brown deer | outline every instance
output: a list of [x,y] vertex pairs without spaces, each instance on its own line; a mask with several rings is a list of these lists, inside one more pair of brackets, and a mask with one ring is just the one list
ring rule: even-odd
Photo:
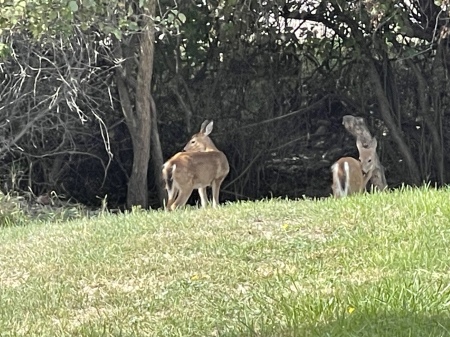
[[184,148],[184,152],[180,152],[176,154],[163,165],[162,175],[168,195],[168,199],[166,209],[171,210],[184,206],[194,189],[198,189],[202,207],[206,207],[208,201],[206,187],[212,186],[212,201],[213,207],[217,207],[219,203],[219,195],[221,184],[229,172],[229,166],[228,161],[224,153],[218,150],[209,136],[213,128],[213,121],[206,120],[201,125],[200,132],[192,136],[190,140]]
[[[346,130],[362,143],[364,148],[366,148],[369,146],[373,146],[373,138],[365,122],[365,119],[361,117],[357,117],[350,115],[345,115],[343,118],[343,124]],[[385,190],[388,187],[385,175],[385,170],[378,157],[376,151],[373,156],[374,163],[374,167],[371,178],[369,180],[372,185],[381,191]]]
[[341,158],[331,166],[333,181],[332,189],[334,197],[343,197],[351,194],[365,191],[367,183],[371,178],[374,170],[378,165],[378,157],[376,153],[377,143],[376,138],[372,138],[371,143],[364,147],[362,143],[357,139],[357,146],[360,156],[359,161],[352,157],[345,157]]

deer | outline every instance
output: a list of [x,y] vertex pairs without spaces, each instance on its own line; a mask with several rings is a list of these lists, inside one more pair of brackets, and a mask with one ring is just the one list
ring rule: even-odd
[[379,166],[377,153],[376,155],[377,142],[376,138],[372,138],[371,142],[365,147],[359,139],[357,139],[357,147],[360,155],[359,160],[352,157],[342,157],[331,166],[333,182],[332,187],[333,194],[336,198],[350,195],[356,193],[365,192],[367,183],[372,177],[374,169]]
[[[364,118],[360,117],[356,117],[351,115],[344,115],[342,123],[347,131],[363,144],[363,147],[366,148],[372,145],[373,138],[369,131],[365,122]],[[380,161],[376,152],[374,152],[373,156],[374,164],[374,168],[372,172],[372,176],[369,181],[375,187],[380,191],[387,189],[388,187],[385,175],[385,170],[383,166]]]
[[171,211],[184,206],[194,189],[198,189],[202,208],[206,208],[208,201],[206,188],[211,186],[212,190],[212,204],[215,209],[219,204],[219,195],[221,186],[229,171],[229,164],[227,158],[224,153],[217,148],[209,136],[213,129],[213,121],[205,120],[202,124],[199,132],[193,135],[184,148],[182,152],[177,153],[163,164],[162,175],[168,196],[166,207],[167,210]]

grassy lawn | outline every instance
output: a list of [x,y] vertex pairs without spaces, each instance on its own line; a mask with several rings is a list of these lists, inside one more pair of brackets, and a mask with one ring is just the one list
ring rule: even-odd
[[190,209],[169,213],[158,211],[136,211],[126,214],[106,215],[69,221],[37,222],[0,229],[0,336],[321,336],[450,336],[450,190],[408,189],[389,193],[364,195],[338,200],[333,199],[288,201],[280,199],[227,204],[219,209]]

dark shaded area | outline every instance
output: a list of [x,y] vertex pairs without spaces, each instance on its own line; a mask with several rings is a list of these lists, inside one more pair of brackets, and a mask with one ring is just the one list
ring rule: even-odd
[[388,336],[405,337],[440,337],[449,336],[450,328],[450,319],[447,314],[434,315],[430,315],[406,312],[387,312],[379,314],[359,314],[355,313],[326,324],[317,323],[311,326],[297,326],[278,330],[273,327],[259,327],[257,329],[247,325],[248,330],[234,334],[228,334],[223,336],[274,337],[294,337],[298,336],[311,337],[333,336],[370,337],[384,337]]
[[[222,200],[255,199],[273,196],[302,197],[325,197],[331,194],[331,164],[341,156],[358,157],[355,140],[342,124],[343,115],[351,115],[364,118],[369,132],[379,141],[377,149],[389,187],[394,188],[402,184],[418,185],[424,182],[441,186],[447,183],[450,158],[446,150],[450,145],[450,90],[449,86],[450,44],[448,13],[432,1],[418,2],[403,1],[382,3],[353,1],[311,3],[301,7],[297,1],[263,2],[251,0],[247,7],[236,3],[170,2],[160,2],[159,13],[182,13],[186,20],[157,22],[164,28],[156,32],[153,74],[150,92],[156,104],[160,147],[165,160],[181,149],[205,118],[214,120],[214,131],[211,137],[228,158],[231,170],[223,185]],[[117,79],[116,70],[120,60],[111,35],[94,27],[85,31],[75,29],[64,44],[48,35],[43,41],[33,41],[25,30],[3,31],[2,40],[14,53],[4,58],[0,80],[0,182],[2,192],[29,193],[33,199],[52,191],[61,196],[92,206],[99,206],[106,195],[110,208],[125,208],[133,159],[132,135],[124,111],[132,111],[137,101],[136,83],[140,32],[130,32],[121,42],[125,61],[121,81]],[[161,207],[158,191],[161,182],[159,169],[151,165],[158,161],[150,158],[147,187],[151,207]],[[125,86],[129,100],[118,94]],[[115,22],[116,17],[104,17],[105,21]]]

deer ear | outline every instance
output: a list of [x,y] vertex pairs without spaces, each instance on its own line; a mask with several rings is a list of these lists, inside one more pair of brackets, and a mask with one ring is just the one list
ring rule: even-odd
[[201,124],[200,133],[205,133],[207,125],[208,125],[209,121],[210,120],[206,120]]
[[204,133],[207,136],[212,132],[213,128],[213,121],[210,121],[208,125],[207,123]]
[[362,151],[360,150],[364,147],[362,143],[359,138],[357,138],[356,143],[356,145],[359,151]]

